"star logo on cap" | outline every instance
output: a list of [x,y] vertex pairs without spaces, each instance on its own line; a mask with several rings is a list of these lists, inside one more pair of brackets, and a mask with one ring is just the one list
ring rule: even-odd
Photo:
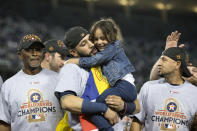
[[181,58],[181,56],[180,55],[176,55],[176,58],[180,60]]
[[49,46],[49,51],[53,51],[54,49],[54,47],[52,45],[50,48]]

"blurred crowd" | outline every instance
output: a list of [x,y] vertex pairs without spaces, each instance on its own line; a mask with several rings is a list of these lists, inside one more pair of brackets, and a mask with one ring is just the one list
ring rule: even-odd
[[[57,25],[48,25],[44,23],[36,21],[31,21],[21,17],[0,16],[0,30],[1,28],[0,35],[0,67],[1,67],[0,71],[5,71],[5,70],[13,72],[13,74],[19,69],[21,65],[16,54],[17,50],[17,45],[19,42],[21,37],[26,34],[31,33],[38,34],[44,41],[50,39],[63,39],[65,31],[66,31],[65,27]],[[154,63],[159,57],[161,53],[164,48],[165,39],[165,35],[163,40],[155,37],[158,35],[153,34],[154,38],[148,38],[132,36],[132,34],[136,34],[132,31],[131,35],[123,35],[124,39],[123,47],[126,53],[136,68],[136,72],[134,73],[136,80],[136,85],[139,89],[143,83],[149,79],[150,70]],[[191,56],[196,57],[195,51],[194,50],[195,40],[192,42],[186,42],[185,45],[188,50],[192,53]],[[4,80],[11,76],[3,76]],[[192,62],[196,64],[196,61]]]

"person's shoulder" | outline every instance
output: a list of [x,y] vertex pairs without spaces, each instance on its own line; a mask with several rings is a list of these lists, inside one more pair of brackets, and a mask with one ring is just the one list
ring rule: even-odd
[[78,70],[76,71],[86,70],[82,68],[75,64],[69,63],[70,64],[66,64],[62,67],[61,71],[68,70]]
[[157,80],[148,81],[143,84],[143,88],[147,88],[145,89],[149,90],[149,88],[152,89],[156,88],[157,90],[159,86],[160,87],[161,84],[165,83],[165,79],[163,78],[162,78]]
[[150,85],[156,85],[165,83],[165,79],[163,78],[161,78],[157,80],[148,81],[143,84],[147,86]]
[[186,83],[184,83],[187,88],[191,88],[193,90],[197,91],[197,86],[194,85],[187,81],[184,82]]
[[120,47],[121,43],[119,40],[116,40],[108,45],[112,46],[119,47]]
[[140,93],[143,94],[151,95],[154,91],[155,92],[159,91],[162,86],[163,88],[162,84],[163,85],[164,82],[165,84],[165,80],[162,78],[158,80],[149,81],[145,82],[140,90]]
[[11,77],[6,80],[4,81],[6,82],[4,82],[2,87],[6,87],[6,89],[10,88],[14,85],[12,84],[19,82],[17,81],[21,81],[21,76],[22,78],[24,74],[22,70],[19,71]]
[[43,79],[47,79],[54,80],[56,81],[58,78],[58,73],[54,71],[47,69],[43,68],[45,69],[42,69],[42,72],[40,74]]
[[62,69],[67,68],[74,68],[78,69],[81,68],[77,65],[72,63],[68,63],[70,64],[65,64],[62,68]]
[[22,70],[19,71],[11,77],[7,79],[4,83],[9,83],[13,81],[16,81],[16,79],[20,79],[20,77],[24,74]]
[[42,71],[44,74],[51,75],[58,75],[58,73],[54,71],[47,69],[43,68]]

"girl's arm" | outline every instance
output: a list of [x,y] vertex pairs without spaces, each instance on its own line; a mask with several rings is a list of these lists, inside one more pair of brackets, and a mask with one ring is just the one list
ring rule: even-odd
[[[106,63],[110,61],[116,54],[118,52],[116,47],[115,47],[114,43],[107,45],[105,49],[102,51],[97,53],[93,56],[89,57],[81,57],[79,60],[79,66],[85,68],[89,68],[95,66],[101,65]],[[118,42],[117,40],[116,42]]]

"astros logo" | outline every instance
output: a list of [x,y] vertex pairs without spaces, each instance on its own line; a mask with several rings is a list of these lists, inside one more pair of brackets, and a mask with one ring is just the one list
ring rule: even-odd
[[50,48],[49,46],[49,51],[53,51],[54,49],[54,47],[52,45]]
[[181,56],[180,55],[176,55],[176,58],[180,60],[181,58]]
[[41,97],[39,93],[33,93],[30,97],[31,101],[35,103],[40,101]]
[[176,103],[172,102],[171,102],[167,104],[167,110],[170,112],[175,112],[177,110],[177,106]]
[[56,112],[56,108],[50,100],[46,99],[44,99],[42,92],[41,92],[37,89],[30,89],[28,92],[27,96],[28,98],[28,102],[25,102],[21,105],[17,115],[19,117],[25,117],[28,121],[30,123],[35,122],[46,121],[48,115],[47,114],[52,112]]
[[[35,105],[43,101],[43,96],[42,96],[40,91],[35,89],[33,89],[29,91],[28,94],[29,98],[28,102],[31,103],[32,101],[32,105],[36,107],[35,108],[39,106]],[[45,121],[45,118],[44,113],[38,112],[34,113],[33,113],[29,115],[28,116],[28,121],[31,122]]]

